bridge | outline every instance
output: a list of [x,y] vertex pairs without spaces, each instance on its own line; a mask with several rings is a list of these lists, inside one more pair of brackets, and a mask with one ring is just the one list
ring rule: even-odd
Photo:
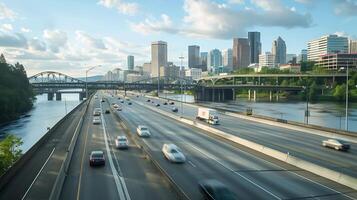
[[160,77],[159,84],[157,78],[158,77],[151,78],[129,83],[117,81],[106,81],[86,82],[69,76],[62,73],[50,71],[44,71],[28,78],[34,90],[39,93],[48,93],[48,100],[53,100],[55,94],[56,96],[56,100],[61,100],[62,91],[66,89],[79,89],[74,93],[79,93],[80,100],[83,100],[86,94],[86,89],[90,91],[101,90],[145,91],[147,92],[157,90],[163,91],[164,90],[181,90],[181,89],[194,91],[196,100],[201,101],[219,101],[234,100],[236,95],[236,90],[244,89],[248,89],[249,99],[252,90],[252,98],[256,100],[256,91],[261,90],[270,91],[270,98],[272,98],[273,93],[279,93],[280,91],[297,92],[303,90],[303,87],[295,86],[284,86],[268,84],[264,84],[260,81],[255,83],[251,82],[237,82],[228,80],[223,82],[219,80],[229,79],[229,77],[215,80],[213,76],[213,85],[209,82],[205,82],[205,78],[197,81],[179,77]]
[[[246,116],[232,111],[225,111],[220,106],[218,115],[221,125],[211,125],[196,119],[198,105],[174,103],[180,112],[171,112],[172,105],[164,105],[165,100],[128,91],[127,96],[121,93],[116,96],[106,92],[97,92],[98,97],[83,101],[79,106],[53,127],[0,178],[0,199],[70,199],[84,199],[88,200],[107,199],[203,199],[199,184],[208,180],[215,180],[223,183],[239,199],[357,199],[357,151],[357,138],[355,133],[351,133],[302,125],[284,123]],[[185,163],[179,164],[168,161],[160,150],[165,143],[172,143],[177,145],[186,157]],[[351,145],[350,152],[342,152],[322,147],[321,141],[332,136],[346,139]],[[106,160],[105,167],[90,167],[88,162],[90,151],[99,150],[104,152]],[[119,135],[126,136],[129,141],[129,150],[116,149],[115,138]],[[145,138],[137,136],[136,129],[140,125],[145,125],[151,132],[151,137]],[[92,123],[94,108],[99,108],[104,112],[100,117],[102,123],[98,125]],[[112,107],[113,103],[121,106],[122,110],[118,111]],[[125,99],[122,104],[118,98]],[[109,110],[109,114],[104,114],[105,110]],[[102,97],[106,102],[101,102]]]

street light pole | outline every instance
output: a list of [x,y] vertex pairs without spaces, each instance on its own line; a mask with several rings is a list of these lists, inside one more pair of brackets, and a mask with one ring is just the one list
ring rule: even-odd
[[184,57],[182,55],[178,58],[181,60],[180,73],[181,80],[180,81],[181,97],[181,118],[183,115],[183,96],[182,92],[183,88],[182,89],[183,85],[182,87],[183,75],[183,68],[182,70],[183,66],[183,61]]
[[86,81],[85,85],[86,93],[86,99],[88,99],[88,93],[87,82],[88,84],[87,80],[88,72],[95,68],[95,67],[99,67],[102,65],[95,65],[97,66],[90,67],[90,68],[86,70],[86,75],[85,79]]
[[346,72],[346,103],[345,118],[345,128],[347,132],[348,130],[348,82],[349,78],[348,76],[349,72],[348,59],[346,63],[346,69],[347,67]]

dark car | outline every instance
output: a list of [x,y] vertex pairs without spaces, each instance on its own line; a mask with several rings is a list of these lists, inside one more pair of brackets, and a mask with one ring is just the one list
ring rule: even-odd
[[168,105],[168,103],[166,102],[164,102],[163,105]]
[[118,97],[118,101],[119,100],[122,98]]
[[130,102],[128,102],[128,105],[132,105],[132,103]]
[[90,166],[96,166],[105,165],[105,161],[104,152],[102,151],[92,151],[90,155],[89,162]]
[[109,114],[110,112],[109,108],[108,110],[107,108],[105,111],[105,114]]
[[158,103],[157,102],[156,107],[159,107],[161,105]]
[[204,199],[215,200],[235,200],[237,199],[234,193],[228,189],[229,188],[222,183],[217,180],[204,180],[199,183],[199,187],[200,191],[204,197]]
[[176,107],[172,107],[171,111],[172,110],[174,112],[178,112],[178,108]]
[[150,102],[152,100],[148,99],[147,98],[147,102]]
[[174,102],[171,102],[168,104],[173,105],[174,105]]

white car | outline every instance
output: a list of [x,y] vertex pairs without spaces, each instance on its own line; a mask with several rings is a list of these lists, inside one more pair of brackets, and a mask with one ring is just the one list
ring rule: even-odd
[[98,117],[93,117],[93,122],[94,126],[96,124],[101,124],[101,119]]
[[116,137],[115,142],[116,148],[121,149],[127,149],[129,146],[129,142],[126,136],[117,136],[117,139]]
[[350,150],[350,145],[344,141],[336,139],[328,139],[323,141],[322,142],[322,146],[332,148],[336,149],[334,150],[338,150],[347,151],[349,148]]
[[186,159],[184,155],[178,147],[174,144],[164,144],[162,148],[162,151],[164,155],[169,161],[177,163],[183,163],[187,160]]
[[150,131],[149,131],[148,127],[141,125],[140,124],[137,128],[137,134],[141,137],[150,137],[151,135]]
[[101,114],[101,108],[95,108],[93,112],[93,116],[100,116]]
[[118,104],[114,104],[113,106],[116,110],[119,106]]

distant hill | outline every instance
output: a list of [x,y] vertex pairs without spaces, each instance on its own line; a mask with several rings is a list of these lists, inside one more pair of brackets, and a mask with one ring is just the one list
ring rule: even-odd
[[[94,76],[91,76],[87,77],[87,82],[88,81],[89,82],[93,82],[102,80],[103,76],[104,75],[98,75]],[[80,77],[76,78],[79,79],[83,81],[85,81],[86,79],[85,77]]]

